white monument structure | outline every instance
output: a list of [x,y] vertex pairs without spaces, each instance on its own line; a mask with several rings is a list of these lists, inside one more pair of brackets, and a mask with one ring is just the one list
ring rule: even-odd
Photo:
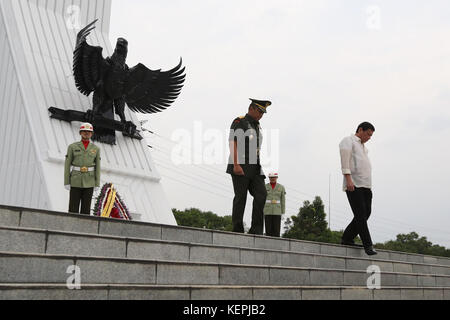
[[[97,26],[88,39],[91,44],[103,47],[105,57],[113,52],[109,39],[111,0],[0,0],[0,192],[0,204],[12,206],[67,212],[69,195],[63,184],[64,161],[68,145],[81,139],[78,133],[80,123],[68,123],[50,118],[48,107],[86,111],[92,108],[91,100],[78,92],[72,74],[73,51],[78,30],[98,18]],[[114,184],[132,213],[142,214],[141,221],[172,225],[176,222],[160,182],[161,178],[157,172],[145,140],[141,141],[123,137],[122,133],[117,132],[117,146],[98,144],[102,153],[102,183],[110,182]],[[126,117],[138,125],[137,116],[127,110]]]

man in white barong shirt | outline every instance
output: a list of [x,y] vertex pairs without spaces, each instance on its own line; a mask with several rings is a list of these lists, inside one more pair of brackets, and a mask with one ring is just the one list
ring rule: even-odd
[[342,168],[342,172],[344,176],[344,190],[346,193],[352,210],[354,215],[354,218],[343,234],[342,241],[342,245],[356,246],[354,239],[359,235],[363,243],[366,254],[371,255],[376,255],[377,253],[374,249],[367,222],[372,212],[372,200],[373,196],[372,189],[372,169],[370,160],[368,156],[368,151],[365,145],[371,138],[375,130],[374,126],[367,121],[358,126],[356,134],[345,138],[340,144],[340,151]]

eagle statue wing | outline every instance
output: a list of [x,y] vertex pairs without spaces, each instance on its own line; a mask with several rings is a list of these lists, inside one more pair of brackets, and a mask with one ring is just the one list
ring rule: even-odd
[[184,84],[185,78],[185,67],[182,68],[182,59],[179,65],[170,71],[163,72],[160,70],[154,71],[149,69],[141,63],[130,69],[125,91],[125,100],[129,108],[133,111],[146,114],[161,112],[169,107],[178,97]]
[[87,43],[86,38],[95,28],[95,23],[99,20],[97,19],[78,32],[77,39],[74,55],[73,70],[76,86],[81,93],[88,96],[96,89],[97,83],[101,80],[103,69],[107,63],[102,54],[103,48],[91,46]]

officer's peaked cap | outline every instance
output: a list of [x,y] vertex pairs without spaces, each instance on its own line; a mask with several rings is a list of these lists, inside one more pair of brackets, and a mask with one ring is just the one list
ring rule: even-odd
[[251,102],[252,100],[252,105],[255,106],[261,110],[262,112],[267,113],[267,108],[272,105],[272,102],[270,101],[260,100],[252,99],[250,98]]

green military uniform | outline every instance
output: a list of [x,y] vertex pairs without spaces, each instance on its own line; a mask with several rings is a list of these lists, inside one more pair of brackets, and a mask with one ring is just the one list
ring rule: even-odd
[[65,186],[70,185],[71,189],[69,209],[69,212],[75,213],[79,213],[80,201],[81,203],[81,213],[84,214],[89,215],[94,188],[100,187],[100,180],[101,164],[100,149],[90,141],[87,150],[82,141],[69,145],[66,157],[65,166],[64,182]]
[[[267,193],[265,187],[265,176],[261,166],[260,153],[262,142],[262,130],[259,122],[247,114],[246,116],[237,118],[232,122],[229,140],[231,142],[237,142],[238,156],[238,163],[242,168],[244,172],[244,176],[235,175],[233,154],[230,155],[227,173],[231,175],[232,179],[235,196],[233,202],[232,220],[233,226],[233,232],[244,233],[244,226],[243,221],[248,191],[253,197],[252,225],[249,231],[250,234],[262,235],[264,228],[264,207],[266,200]],[[262,112],[267,113],[266,108],[272,103],[267,101],[259,101],[251,99],[253,105],[258,107]]]
[[266,232],[266,236],[276,237],[280,237],[281,221],[281,217],[285,214],[286,210],[286,197],[285,199],[286,192],[284,186],[280,184],[276,184],[274,189],[270,183],[266,184],[267,196],[266,204],[264,209]]

